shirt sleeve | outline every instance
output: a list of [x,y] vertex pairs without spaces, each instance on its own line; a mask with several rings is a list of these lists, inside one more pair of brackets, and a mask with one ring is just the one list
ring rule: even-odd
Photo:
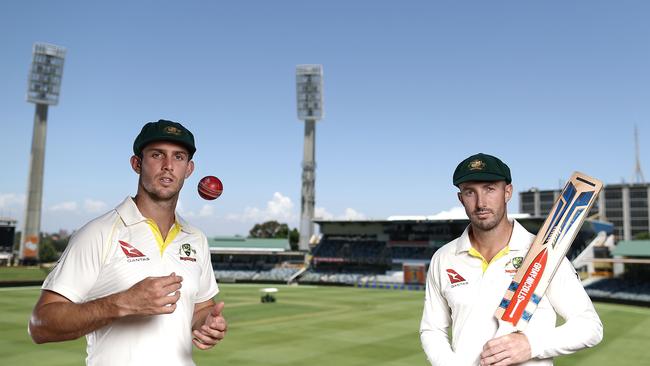
[[596,346],[603,338],[603,328],[602,323],[576,273],[568,259],[564,258],[553,279],[546,293],[551,304],[555,310],[566,322],[560,326],[553,328],[548,333],[529,334],[525,332],[530,342],[532,358],[548,358],[573,353],[581,349]]
[[93,287],[101,271],[104,240],[104,233],[92,222],[82,228],[72,236],[63,254],[54,268],[47,277],[42,285],[42,289],[52,291],[57,293],[76,303],[80,303],[86,301],[87,295]]
[[211,255],[207,239],[202,233],[202,244],[203,254],[201,260],[201,271],[199,287],[195,301],[195,303],[203,302],[212,299],[219,291],[211,261]]
[[451,322],[450,309],[446,300],[442,295],[439,284],[438,265],[434,255],[427,276],[424,308],[420,328],[420,338],[423,349],[430,363],[435,366],[442,365],[453,365],[457,364],[456,356],[451,347],[448,332]]

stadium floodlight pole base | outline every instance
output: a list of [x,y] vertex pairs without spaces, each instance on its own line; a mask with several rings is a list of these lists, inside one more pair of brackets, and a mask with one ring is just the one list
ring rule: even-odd
[[20,243],[19,260],[21,264],[33,264],[38,262],[42,200],[44,168],[45,150],[47,124],[48,104],[36,104],[32,141],[27,199],[24,226]]
[[302,251],[308,251],[310,240],[314,232],[314,226],[313,222],[315,202],[315,170],[316,166],[315,159],[315,120],[305,120],[304,145],[304,155],[302,169],[301,214],[299,248]]

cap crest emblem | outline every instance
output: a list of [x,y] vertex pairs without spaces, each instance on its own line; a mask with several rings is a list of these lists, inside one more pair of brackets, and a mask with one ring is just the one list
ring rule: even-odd
[[486,164],[481,160],[477,159],[472,161],[468,164],[468,168],[471,170],[484,170],[486,166]]
[[174,135],[179,136],[182,134],[182,130],[181,130],[176,127],[172,126],[168,126],[164,128],[164,133],[168,134],[169,135]]

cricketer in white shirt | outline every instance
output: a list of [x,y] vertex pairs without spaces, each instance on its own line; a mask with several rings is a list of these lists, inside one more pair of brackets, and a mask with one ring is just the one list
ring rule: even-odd
[[86,361],[88,365],[194,365],[192,358],[192,320],[195,304],[209,300],[215,296],[219,290],[214,276],[207,239],[201,231],[190,225],[177,215],[175,224],[164,242],[153,221],[144,217],[131,198],[127,198],[113,210],[87,224],[74,234],[59,262],[44,282],[42,289],[55,292],[76,303],[87,302],[126,290],[146,277],[167,275],[173,272],[183,277],[181,294],[174,312],[144,317],[119,319],[86,335],[88,356]]
[[[421,343],[431,365],[478,365],[483,346],[494,337],[497,330],[497,321],[494,314],[521,261],[526,254],[535,236],[525,230],[518,222],[514,220],[514,228],[508,245],[495,256],[489,265],[470,244],[469,226],[460,237],[437,250],[432,259],[427,276],[425,302],[420,329]],[[565,257],[524,332],[530,344],[532,359],[521,365],[553,365],[552,357],[572,353],[586,347],[592,347],[602,340],[602,324],[590,300],[569,261]],[[566,322],[556,328],[556,312]]]

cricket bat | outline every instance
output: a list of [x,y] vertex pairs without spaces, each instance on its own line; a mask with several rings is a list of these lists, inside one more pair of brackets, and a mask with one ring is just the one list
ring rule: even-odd
[[603,186],[602,182],[579,172],[575,172],[568,181],[530,247],[528,252],[506,292],[495,313],[495,317],[499,320],[499,329],[496,336],[524,330],[542,298],[556,271],[578,232]]

